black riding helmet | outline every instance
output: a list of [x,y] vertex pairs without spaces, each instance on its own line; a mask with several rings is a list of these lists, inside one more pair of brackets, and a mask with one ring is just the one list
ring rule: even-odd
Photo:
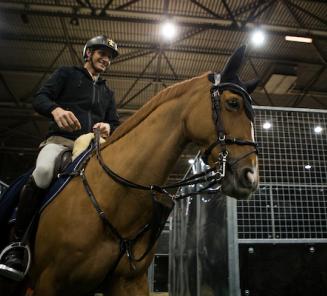
[[101,48],[106,48],[110,50],[112,59],[118,56],[117,44],[112,40],[108,38],[108,37],[104,35],[100,35],[92,38],[89,40],[87,42],[84,47],[83,52],[83,57],[86,62],[87,59],[86,52],[88,48],[92,50],[95,50]]

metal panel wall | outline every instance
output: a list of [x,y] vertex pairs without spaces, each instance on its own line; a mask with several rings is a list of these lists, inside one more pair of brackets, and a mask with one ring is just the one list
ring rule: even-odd
[[[255,123],[256,138],[260,145],[260,187],[251,200],[238,201],[220,196],[209,196],[201,195],[182,201],[176,205],[173,215],[170,242],[170,295],[241,295],[241,286],[240,272],[239,249],[244,253],[244,246],[247,246],[249,254],[256,251],[252,244],[277,244],[281,243],[285,246],[291,243],[321,244],[327,243],[327,139],[326,135],[327,123],[327,110],[288,109],[257,107]],[[197,159],[190,174],[203,170],[204,165]],[[271,124],[271,129],[264,129],[263,125],[268,120]],[[322,133],[315,133],[314,128],[318,125],[322,127]],[[184,191],[194,191],[194,187],[188,187]],[[309,247],[308,254],[316,249]],[[242,294],[251,293],[247,288]],[[325,250],[320,258],[325,258]]]

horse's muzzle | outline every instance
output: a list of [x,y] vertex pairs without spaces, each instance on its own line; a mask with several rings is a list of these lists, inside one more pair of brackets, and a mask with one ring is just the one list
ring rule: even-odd
[[238,168],[238,170],[227,168],[226,175],[222,182],[222,189],[223,193],[229,196],[239,199],[245,199],[250,197],[253,192],[257,189],[258,185],[258,180],[259,178],[257,168],[253,167],[246,167]]
[[255,190],[257,186],[258,182],[257,181],[258,177],[257,176],[256,170],[252,168],[245,168],[241,170],[240,179],[240,183],[246,188],[252,189]]

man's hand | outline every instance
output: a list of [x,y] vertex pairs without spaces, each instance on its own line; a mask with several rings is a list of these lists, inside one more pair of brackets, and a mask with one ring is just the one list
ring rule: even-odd
[[55,121],[60,129],[71,132],[81,129],[81,126],[79,121],[71,111],[67,111],[61,108],[62,107],[57,107],[50,113],[52,114]]
[[96,123],[93,127],[93,130],[98,128],[100,131],[100,133],[101,137],[105,138],[109,136],[110,132],[110,125],[108,123],[98,122],[100,123]]

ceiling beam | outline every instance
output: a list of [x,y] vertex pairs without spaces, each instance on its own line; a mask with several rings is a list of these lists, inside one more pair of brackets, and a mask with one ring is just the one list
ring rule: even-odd
[[273,0],[269,0],[271,1],[259,1],[259,4],[255,7],[253,9],[246,20],[243,22],[242,29],[245,28],[247,23],[252,22],[262,14],[275,3],[277,3]]
[[[35,4],[31,4],[27,7],[24,3],[0,2],[0,8],[1,12],[7,14],[16,14],[20,15],[23,13],[27,15],[32,15],[50,17],[66,17],[70,19],[73,17],[77,17],[81,19],[88,19],[98,21],[102,20],[105,21],[124,22],[150,24],[159,24],[165,16],[164,14],[158,14],[145,11],[128,11],[113,9],[107,9],[105,15],[99,15],[102,11],[101,9],[97,9],[94,15],[92,8],[81,8],[76,13],[76,7],[72,6]],[[206,17],[201,17],[185,16],[174,14],[170,14],[170,17],[173,17],[175,22],[182,26],[192,27],[195,28],[214,29],[239,32],[241,30],[233,25],[233,20],[229,19]],[[313,29],[308,30],[300,27],[281,26],[266,24],[260,24],[262,29],[271,34],[283,35],[288,34],[310,34],[320,38],[327,39],[327,30]],[[242,31],[250,31],[258,25],[254,22],[249,22]]]
[[[295,107],[299,105],[305,97],[307,95],[307,91],[312,87],[313,87],[315,83],[319,80],[321,76],[324,72],[326,68],[327,63],[326,59],[314,40],[312,44],[316,50],[319,56],[322,61],[323,65],[319,70],[306,85],[303,93],[297,97],[297,99],[293,102],[292,106]],[[290,13],[297,22],[298,24],[304,28],[306,27],[300,16],[297,13],[297,11],[294,11],[294,7],[298,9],[300,9],[298,7],[293,5],[291,1],[285,0],[283,2],[286,7]]]
[[[54,72],[56,68],[49,69],[44,67],[33,67],[15,66],[1,65],[0,63],[0,72],[25,73],[50,74]],[[129,79],[136,79],[140,77],[140,73],[125,72],[115,71],[110,71],[101,75],[104,77],[120,78]],[[156,73],[143,73],[142,80],[156,80]],[[161,74],[160,79],[167,81],[177,81],[174,75]],[[191,78],[191,76],[179,75],[178,80],[185,80]]]
[[[127,97],[132,90],[140,79],[141,79],[147,70],[154,60],[158,55],[158,53],[155,53],[151,59],[142,71],[142,72],[138,74],[138,76],[135,80],[130,87],[123,96],[121,100],[117,103],[117,107],[120,107],[124,105],[124,101],[127,100]],[[154,76],[156,79],[157,74],[155,72]]]
[[[37,82],[34,86],[30,93],[28,95],[21,99],[21,101],[25,102],[27,97],[28,98],[35,94],[35,93],[39,88],[42,82],[46,76],[49,71],[53,72],[53,70],[52,70],[54,65],[63,53],[67,46],[68,45],[64,45],[60,51],[59,51],[57,55],[51,63],[47,68],[46,67],[44,72],[43,70],[43,74],[42,76]],[[0,69],[2,69],[1,67]]]
[[[119,48],[130,49],[136,49],[140,51],[136,52],[131,52],[117,57],[113,62],[113,64],[141,56],[146,55],[158,50],[158,43],[143,42],[119,41],[118,39]],[[234,52],[231,50],[229,51],[224,49],[216,48],[190,47],[188,46],[175,45],[171,46],[163,47],[164,52],[171,52],[184,54],[186,53],[204,55],[224,56],[228,57]],[[36,42],[45,43],[49,44],[50,43],[66,45],[65,38],[61,37],[38,36],[32,35],[22,35],[10,34],[0,31],[0,39],[4,40],[13,41]],[[256,59],[264,60],[275,63],[283,63],[290,64],[288,63],[315,65],[320,66],[322,61],[302,58],[300,60],[293,57],[286,56],[266,55],[258,53],[252,54],[247,52],[247,56]],[[84,39],[71,39],[72,44],[78,46],[82,46],[86,43]]]
[[123,102],[125,103],[119,105],[120,109],[125,107],[127,104],[133,100],[139,95],[153,84],[154,83],[150,82],[132,96],[130,98]]
[[[257,79],[260,79],[259,73],[257,71],[255,67],[254,63],[253,63],[251,58],[249,58],[249,62],[251,67],[253,70],[255,74]],[[274,106],[275,104],[274,105],[273,101],[267,91],[264,85],[263,88],[263,89],[266,96],[271,106]],[[258,105],[258,103],[253,99],[256,104]]]
[[235,17],[228,4],[226,1],[227,0],[221,0],[223,4],[223,5],[226,10],[228,14],[229,19],[233,20],[232,21],[232,26],[237,29],[241,28],[240,27],[238,23],[235,18]]
[[296,107],[297,106],[302,102],[306,95],[308,95],[310,88],[314,86],[314,85],[319,79],[324,71],[325,71],[326,67],[324,64],[310,80],[305,87],[302,93],[298,95],[298,96],[295,100],[292,105],[292,107]]
[[296,4],[291,1],[286,0],[288,4],[292,6],[303,13],[320,22],[326,26],[327,26],[327,20],[319,17],[320,16],[318,16],[314,14],[302,7]]
[[139,0],[131,0],[126,3],[115,8],[117,10],[122,10],[129,6],[130,6],[135,3],[141,1]]
[[99,15],[104,16],[102,15],[106,15],[106,11],[110,6],[112,4],[113,0],[108,0],[107,2],[103,7],[99,14]]
[[179,80],[179,78],[174,68],[168,58],[166,54],[165,53],[164,51],[163,54],[163,55],[166,61],[166,62],[168,65],[176,80]]
[[21,102],[19,98],[17,97],[9,86],[3,75],[0,72],[0,80],[2,83],[4,87],[13,99],[14,99],[16,106],[20,106],[21,104]]
[[206,12],[215,18],[228,18],[217,14],[217,13],[214,12],[210,9],[204,5],[200,3],[196,0],[190,0],[193,4],[199,7]]
[[246,13],[249,11],[254,11],[262,4],[263,0],[258,0],[245,4],[242,3],[242,5],[235,9],[233,12],[235,16],[236,17]]

